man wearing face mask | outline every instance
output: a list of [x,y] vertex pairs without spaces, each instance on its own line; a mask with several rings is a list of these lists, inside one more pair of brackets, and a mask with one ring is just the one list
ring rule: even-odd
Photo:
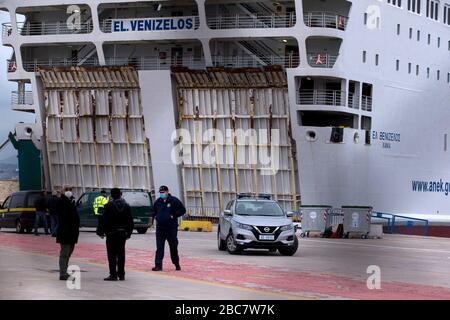
[[65,186],[63,192],[59,199],[57,209],[58,221],[58,225],[56,238],[56,242],[59,243],[61,248],[59,260],[60,280],[67,280],[69,277],[67,270],[69,264],[69,260],[74,250],[75,245],[78,241],[80,221],[77,211],[74,197],[72,192],[72,188]]
[[159,190],[159,198],[155,201],[154,208],[155,210],[154,217],[157,223],[156,230],[156,239],[157,249],[155,259],[155,267],[151,270],[156,271],[162,271],[165,244],[166,240],[169,243],[171,259],[177,270],[181,270],[178,253],[178,241],[177,237],[178,225],[178,218],[183,216],[186,212],[185,207],[179,199],[171,195],[167,186],[161,186]]

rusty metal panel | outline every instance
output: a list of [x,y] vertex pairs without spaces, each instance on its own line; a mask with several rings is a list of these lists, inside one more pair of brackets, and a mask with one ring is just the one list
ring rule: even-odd
[[76,196],[89,189],[118,187],[128,189],[138,189],[153,190],[148,145],[144,131],[144,120],[140,103],[140,91],[137,73],[132,67],[108,68],[93,68],[71,67],[69,68],[57,68],[41,69],[40,74],[44,90],[45,111],[45,123],[47,139],[47,148],[51,186],[56,189],[67,184],[73,186]]
[[[286,210],[297,208],[298,193],[294,162],[295,164],[290,126],[289,105],[286,74],[279,68],[259,69],[238,69],[210,68],[206,71],[191,71],[184,68],[172,70],[177,88],[179,119],[179,128],[188,133],[188,137],[178,138],[182,142],[183,158],[181,168],[185,201],[189,214],[199,216],[217,217],[219,212],[231,200],[235,198],[237,193],[248,192],[256,194],[265,193],[272,194]],[[269,151],[275,145],[270,129],[278,130],[278,140],[279,163],[275,174],[267,174],[270,169],[258,162],[262,141]]]

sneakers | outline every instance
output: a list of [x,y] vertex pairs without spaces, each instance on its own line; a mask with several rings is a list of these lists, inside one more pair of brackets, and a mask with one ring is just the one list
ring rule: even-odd
[[156,267],[152,268],[152,271],[162,271],[162,267],[160,266],[154,266]]
[[106,281],[117,281],[118,280],[117,277],[109,276],[103,280]]

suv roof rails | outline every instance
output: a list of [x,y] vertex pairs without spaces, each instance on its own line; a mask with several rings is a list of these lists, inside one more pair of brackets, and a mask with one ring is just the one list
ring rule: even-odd
[[271,200],[271,194],[258,194],[258,195],[250,193],[240,193],[237,195],[237,199],[251,198]]

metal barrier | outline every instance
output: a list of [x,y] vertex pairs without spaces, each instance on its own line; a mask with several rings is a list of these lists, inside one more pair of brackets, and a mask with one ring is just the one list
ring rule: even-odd
[[94,58],[86,59],[56,59],[40,60],[36,59],[31,61],[23,61],[23,68],[28,72],[35,72],[41,67],[51,67],[72,66],[76,66],[80,65],[85,66],[99,66],[98,59]]
[[333,68],[337,60],[338,56],[339,55],[333,55],[326,53],[308,53],[307,56],[309,65],[313,67],[322,68]]
[[33,105],[33,92],[31,91],[20,92],[18,91],[12,91],[11,96],[11,104],[14,105]]
[[345,100],[345,91],[333,90],[299,90],[297,97],[297,103],[304,105],[325,105],[344,106]]
[[355,94],[351,93],[349,93],[348,98],[348,107],[351,108],[355,109],[359,109],[359,96]]
[[415,218],[399,215],[394,214],[377,212],[373,212],[372,215],[373,218],[377,218],[382,219],[387,221],[387,232],[393,234],[395,233],[395,229],[396,221],[398,221],[398,219],[402,219],[406,221],[408,227],[408,222],[410,221],[414,222],[415,221],[423,222],[424,224],[423,228],[424,234],[426,237],[428,235],[429,221],[425,219]]
[[236,68],[247,67],[259,67],[263,65],[280,65],[286,68],[296,68],[299,64],[299,55],[276,56],[272,55],[256,56],[223,56],[213,55],[212,58],[213,65],[216,67],[232,67]]
[[304,22],[306,26],[311,27],[332,28],[341,30],[345,30],[347,26],[348,21],[348,17],[343,16],[335,13],[325,12],[304,12]]
[[372,111],[372,97],[368,96],[362,96],[362,100],[361,109],[365,111]]
[[280,28],[293,27],[296,22],[296,17],[295,12],[287,15],[276,15],[258,16],[260,15],[251,16],[240,14],[224,16],[219,16],[207,18],[207,22],[208,26],[212,29],[225,29],[258,28]]
[[145,56],[141,57],[131,58],[106,57],[106,65],[110,66],[114,66],[129,65],[134,67],[140,70],[169,70],[173,66],[183,66],[195,69],[205,68],[205,62],[203,59],[192,56],[184,56],[180,59],[172,58],[163,59],[158,56]]
[[[77,26],[69,27],[66,21],[47,22],[45,21],[29,21],[27,22],[21,22],[17,23],[17,29],[19,34],[25,36],[44,35],[67,34],[82,34],[91,33],[93,29],[93,25],[91,21],[84,22]],[[2,32],[3,36],[10,36],[12,33],[12,27],[11,23],[4,23],[2,26]]]

